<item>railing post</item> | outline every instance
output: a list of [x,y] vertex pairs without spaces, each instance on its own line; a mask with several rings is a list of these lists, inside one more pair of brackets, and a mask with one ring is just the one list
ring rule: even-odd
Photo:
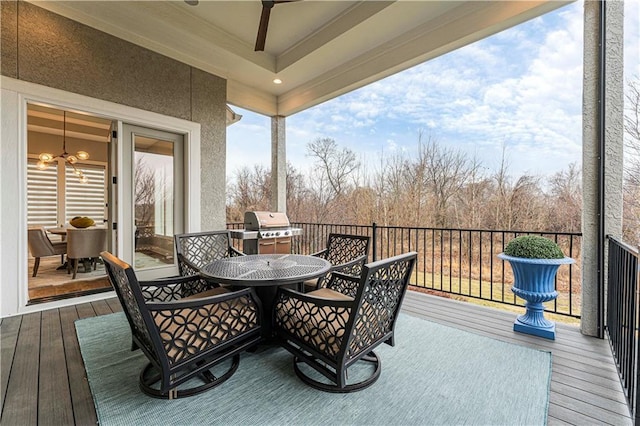
[[372,224],[372,241],[373,247],[372,260],[375,262],[377,259],[377,225],[374,221]]

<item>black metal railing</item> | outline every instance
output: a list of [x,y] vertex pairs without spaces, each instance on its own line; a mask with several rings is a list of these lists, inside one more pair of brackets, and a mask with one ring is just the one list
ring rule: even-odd
[[[576,318],[580,318],[580,265],[581,233],[571,233],[466,229],[429,228],[369,225],[351,225],[293,222],[291,226],[303,228],[303,235],[293,239],[292,249],[293,253],[310,254],[325,248],[329,233],[340,233],[371,236],[372,241],[371,260],[377,260],[414,250],[418,252],[418,261],[410,283],[413,289],[432,291],[449,297],[470,298],[510,305],[524,306],[524,301],[515,297],[510,289],[513,279],[511,269],[496,257],[511,239],[521,235],[534,234],[550,238],[560,245],[566,255],[575,259],[575,264],[561,267],[556,277],[556,289],[560,295],[554,301],[544,304],[547,312]],[[243,223],[228,223],[230,229],[243,228]],[[236,240],[237,249],[243,248]]]
[[639,275],[638,260],[639,254],[637,249],[608,236],[608,266],[607,305],[605,329],[629,406],[635,424],[640,424],[640,403],[637,386],[640,372],[638,368],[639,361],[638,344],[639,307],[638,291]]

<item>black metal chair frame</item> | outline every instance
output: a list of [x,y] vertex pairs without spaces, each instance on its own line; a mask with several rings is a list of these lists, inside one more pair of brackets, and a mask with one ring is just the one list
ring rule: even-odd
[[[364,265],[361,276],[355,277],[339,273],[333,273],[327,288],[340,293],[340,297],[320,297],[311,293],[305,294],[289,289],[279,288],[274,313],[277,335],[282,339],[282,346],[294,355],[294,369],[298,377],[310,386],[324,391],[341,393],[357,391],[372,385],[379,377],[381,370],[380,360],[373,350],[383,342],[394,346],[394,328],[417,256],[416,251]],[[358,383],[347,384],[347,369],[359,361],[372,363],[374,371],[371,376]],[[302,361],[329,379],[331,384],[320,382],[306,375],[298,366]]]
[[[261,304],[253,289],[248,288],[232,292],[217,292],[213,289],[211,296],[195,297],[184,299],[182,286],[197,280],[198,276],[174,277],[152,281],[138,281],[132,267],[108,252],[101,252],[111,282],[122,305],[132,332],[132,351],[139,347],[150,361],[142,370],[139,377],[140,388],[145,394],[158,398],[173,399],[194,395],[221,384],[233,375],[238,366],[241,352],[256,345],[261,339]],[[209,370],[231,357],[231,366],[222,374],[217,377]],[[194,377],[199,377],[203,384],[183,389],[177,388]]]
[[320,251],[312,254],[312,256],[320,257],[331,262],[333,266],[328,274],[318,279],[316,288],[322,288],[330,279],[332,273],[337,272],[349,275],[359,276],[362,270],[363,265],[367,262],[369,250],[370,240],[369,236],[332,233],[328,236],[327,243],[327,247]]
[[[198,275],[202,267],[211,262],[222,258],[246,255],[234,248],[231,244],[230,232],[227,230],[220,231],[210,231],[194,233],[175,234],[174,239],[177,256],[179,275],[183,276]],[[201,292],[210,288],[219,286],[219,284],[201,279],[185,289],[185,296]]]

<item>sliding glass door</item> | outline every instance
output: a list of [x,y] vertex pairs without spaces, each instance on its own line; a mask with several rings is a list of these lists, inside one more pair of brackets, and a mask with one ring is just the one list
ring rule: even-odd
[[126,175],[124,188],[131,188],[125,191],[123,234],[131,236],[132,244],[124,248],[128,253],[132,253],[132,261],[136,270],[162,269],[175,266],[173,235],[184,231],[184,143],[182,135],[125,124],[123,128],[123,140],[124,148],[123,171]]

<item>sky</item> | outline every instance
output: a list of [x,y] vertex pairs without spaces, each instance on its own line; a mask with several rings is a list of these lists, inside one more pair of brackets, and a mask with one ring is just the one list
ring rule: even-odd
[[[548,176],[565,169],[573,162],[581,167],[583,12],[583,3],[579,1],[520,25],[291,116],[286,119],[287,160],[299,171],[308,175],[314,159],[308,156],[306,145],[318,138],[333,138],[340,147],[350,148],[371,171],[382,157],[400,152],[410,156],[417,152],[419,133],[436,140],[440,144],[478,158],[488,173],[498,169],[504,147],[511,176],[519,176],[525,173]],[[239,168],[256,164],[270,168],[270,118],[233,106],[243,119],[227,128],[227,178],[230,182]],[[625,5],[625,79],[640,77],[640,0],[626,0]]]

